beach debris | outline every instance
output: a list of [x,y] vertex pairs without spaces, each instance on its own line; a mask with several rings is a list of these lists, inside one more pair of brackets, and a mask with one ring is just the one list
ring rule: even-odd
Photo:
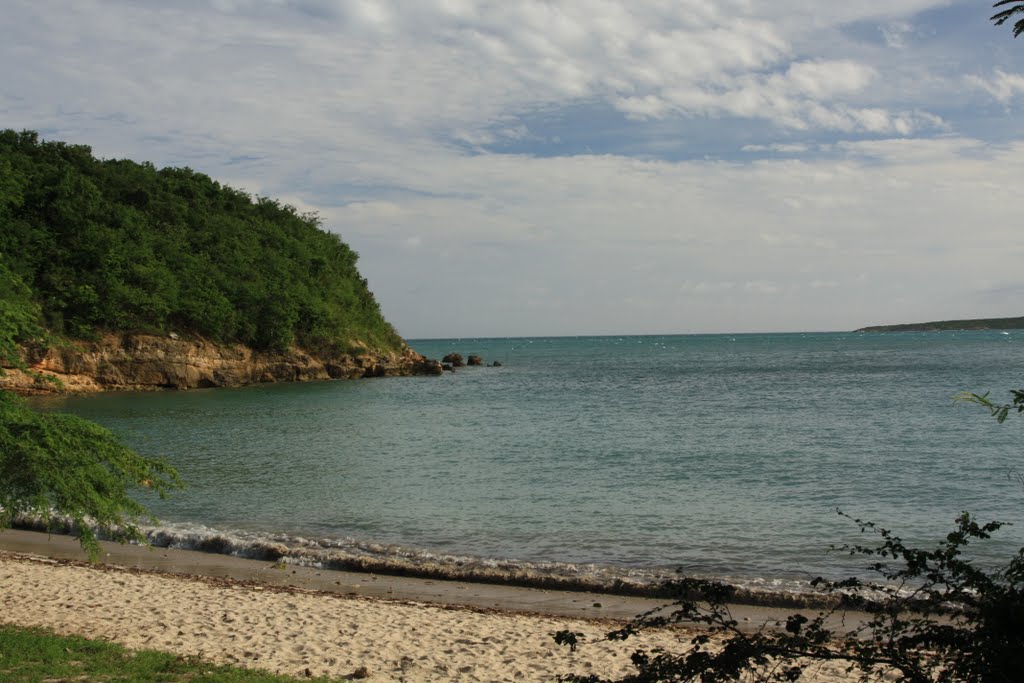
[[360,666],[351,673],[349,677],[351,679],[366,679],[370,677],[369,669],[365,666]]

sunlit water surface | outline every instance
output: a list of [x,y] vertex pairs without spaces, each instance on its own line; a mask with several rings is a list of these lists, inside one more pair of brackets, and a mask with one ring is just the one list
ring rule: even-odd
[[1012,523],[981,554],[989,562],[1024,544],[1024,489],[1012,473],[1022,468],[1020,420],[998,425],[981,408],[951,401],[959,390],[992,391],[1002,399],[1024,379],[1024,332],[739,335],[435,340],[411,343],[431,358],[453,351],[500,361],[503,367],[466,368],[443,376],[287,384],[185,392],[133,393],[39,400],[41,406],[73,412],[104,424],[142,453],[166,457],[189,485],[165,501],[146,500],[164,522],[258,535],[287,535],[344,543],[394,544],[404,553],[651,569],[683,567],[689,573],[762,581],[845,574],[865,563],[828,550],[831,544],[866,540],[836,509],[890,526],[914,542],[938,542],[961,510]]

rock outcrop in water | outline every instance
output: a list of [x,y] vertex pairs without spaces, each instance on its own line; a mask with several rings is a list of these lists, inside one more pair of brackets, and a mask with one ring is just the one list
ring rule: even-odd
[[10,368],[0,380],[0,386],[24,394],[62,391],[79,393],[118,390],[185,389],[211,387],[235,387],[257,383],[374,377],[442,374],[440,363],[426,358],[409,348],[399,353],[375,352],[348,354],[312,355],[295,347],[283,352],[254,350],[241,344],[217,344],[201,339],[188,339],[140,334],[109,334],[94,342],[79,342],[69,346],[26,350],[25,358],[33,371],[59,379],[63,387]]
[[442,358],[442,363],[447,364],[454,368],[464,367],[464,359],[462,355],[457,353],[449,353]]

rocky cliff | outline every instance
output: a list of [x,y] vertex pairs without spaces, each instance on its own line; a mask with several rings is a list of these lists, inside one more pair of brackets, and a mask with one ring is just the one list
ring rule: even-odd
[[210,387],[229,387],[270,382],[438,374],[442,372],[440,363],[428,359],[408,348],[400,353],[333,354],[328,356],[314,356],[295,347],[286,352],[260,352],[239,344],[217,344],[201,339],[185,339],[139,334],[110,335],[95,342],[82,342],[44,349],[25,349],[25,359],[35,373],[60,379],[61,385],[41,380],[21,371],[8,368],[0,380],[0,386],[23,394],[36,393],[71,392],[79,393],[118,390],[184,389]]

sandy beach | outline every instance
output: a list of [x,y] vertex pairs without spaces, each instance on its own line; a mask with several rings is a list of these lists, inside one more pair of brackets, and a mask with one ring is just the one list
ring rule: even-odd
[[[624,611],[641,612],[647,601],[496,586],[444,585],[429,581],[280,568],[204,554],[109,545],[110,555],[100,564],[90,565],[70,556],[80,552],[69,538],[9,530],[0,534],[0,621],[21,625],[49,627],[60,633],[107,639],[134,648],[153,648],[294,675],[326,675],[346,678],[364,667],[371,681],[551,681],[568,672],[614,675],[630,671],[629,648],[600,640]],[[676,649],[693,634],[683,630],[646,633],[633,644]],[[554,644],[550,634],[563,628],[585,633],[588,643],[575,653]],[[839,673],[820,670],[814,681],[843,681]],[[193,572],[202,570],[204,561],[223,570],[181,574],[189,564]],[[772,616],[755,610],[743,618],[752,621]],[[563,615],[596,612],[596,618]],[[418,590],[427,596],[421,600],[410,597]],[[140,568],[138,557],[154,566]],[[263,571],[264,578],[243,575]]]

